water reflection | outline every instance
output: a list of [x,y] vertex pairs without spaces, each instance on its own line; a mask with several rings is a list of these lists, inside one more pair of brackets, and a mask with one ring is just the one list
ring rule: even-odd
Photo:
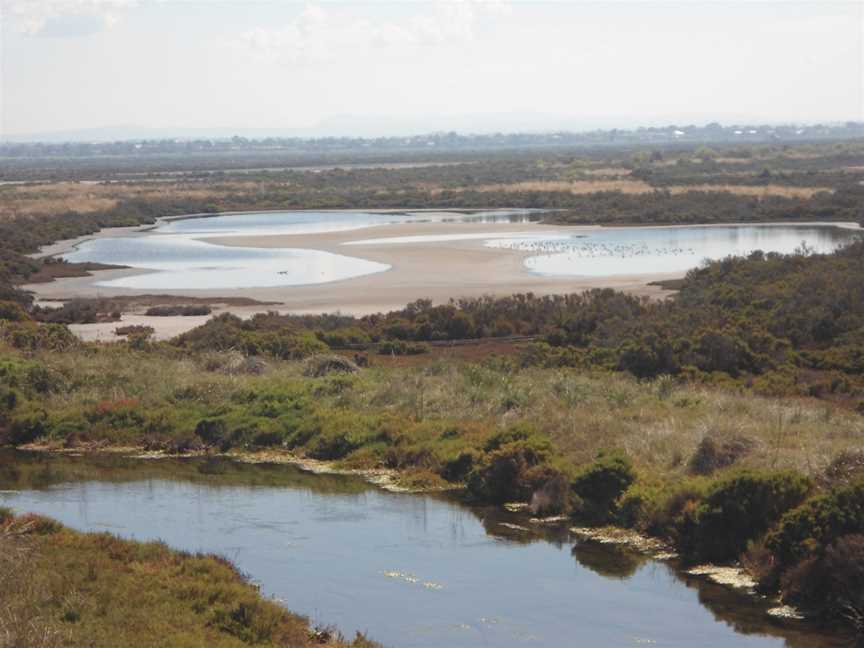
[[151,272],[96,282],[100,286],[120,288],[169,290],[174,289],[230,289],[321,284],[386,271],[389,265],[317,250],[302,249],[223,246],[180,236],[156,236],[140,238],[111,238],[95,239],[83,242],[73,251],[64,255],[64,259],[71,262],[94,262],[126,266]]
[[[230,289],[309,285],[337,281],[389,270],[389,265],[313,249],[267,248],[215,245],[207,240],[216,237],[252,237],[337,232],[397,223],[445,223],[449,222],[508,223],[528,223],[540,219],[541,212],[530,210],[501,210],[464,214],[445,212],[366,213],[362,212],[287,212],[228,215],[167,221],[139,236],[87,240],[62,257],[71,262],[94,262],[133,267],[141,273],[97,282],[99,286],[145,290]],[[548,276],[606,276],[657,273],[683,273],[708,259],[718,259],[730,255],[746,255],[753,251],[789,253],[805,243],[814,252],[831,252],[857,233],[830,226],[776,226],[744,225],[711,227],[687,226],[584,230],[530,231],[500,234],[491,226],[487,232],[447,233],[397,237],[365,238],[344,244],[350,246],[479,240],[490,247],[511,249],[530,253],[524,264],[529,271]]]
[[617,547],[604,545],[596,542],[583,541],[575,543],[571,551],[572,556],[583,566],[604,577],[622,580],[626,580],[632,577],[641,566],[650,561],[644,555]]
[[683,273],[707,260],[717,260],[730,255],[745,256],[757,250],[786,254],[792,253],[803,245],[815,253],[830,253],[859,235],[855,231],[828,226],[789,226],[664,227],[648,228],[622,228],[593,231],[575,236],[500,238],[489,241],[486,245],[533,253],[524,263],[529,270],[546,276],[606,276],[653,273]]
[[173,547],[224,554],[262,585],[263,591],[284,600],[288,606],[321,622],[334,623],[347,634],[362,629],[388,646],[450,647],[543,645],[626,646],[648,641],[661,646],[829,646],[831,642],[801,625],[768,621],[764,614],[766,605],[677,572],[673,567],[615,549],[574,540],[565,527],[545,529],[517,515],[489,508],[469,508],[450,498],[389,494],[352,477],[313,475],[285,466],[236,464],[216,459],[140,461],[109,457],[57,457],[0,451],[0,505],[47,514],[75,528],[110,531],[139,539],[162,539]]
[[526,222],[537,215],[529,210],[501,210],[469,214],[423,212],[394,214],[354,212],[289,212],[255,213],[164,221],[141,236],[94,239],[85,241],[61,257],[70,262],[91,262],[125,266],[144,271],[140,274],[95,282],[97,286],[149,290],[230,289],[310,285],[342,280],[390,270],[389,265],[312,249],[268,248],[215,245],[207,242],[208,238],[224,236],[240,237],[294,235],[344,231],[394,223],[459,221],[492,223],[501,222]]

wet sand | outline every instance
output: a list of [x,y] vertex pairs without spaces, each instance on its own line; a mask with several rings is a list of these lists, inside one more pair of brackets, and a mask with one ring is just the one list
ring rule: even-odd
[[[556,294],[608,287],[651,298],[664,298],[671,293],[648,283],[662,280],[680,278],[684,273],[665,273],[622,275],[606,277],[555,277],[533,274],[524,267],[524,259],[536,252],[484,247],[484,239],[427,242],[343,244],[348,242],[404,236],[558,232],[571,234],[598,229],[594,226],[579,227],[518,223],[456,223],[405,223],[344,231],[310,234],[254,236],[229,236],[205,239],[209,244],[270,248],[304,248],[363,258],[392,266],[389,271],[333,282],[302,286],[216,290],[159,290],[160,293],[199,297],[243,297],[278,303],[272,306],[227,306],[213,312],[234,312],[241,316],[269,310],[285,313],[310,314],[333,312],[362,315],[399,309],[418,299],[430,299],[436,303],[447,302],[450,298],[511,295],[515,293]],[[96,286],[96,282],[148,272],[143,270],[124,269],[99,271],[92,276],[65,278],[49,283],[23,286],[35,293],[38,300],[50,300],[144,294],[152,291]],[[189,317],[161,318],[133,314],[124,316],[124,323],[140,323],[154,326],[159,338],[170,337],[201,324],[206,318]],[[73,326],[73,330],[90,339],[112,339],[117,323]],[[61,242],[42,252],[55,253],[69,248],[69,242]],[[130,230],[106,230],[105,236],[130,235]]]

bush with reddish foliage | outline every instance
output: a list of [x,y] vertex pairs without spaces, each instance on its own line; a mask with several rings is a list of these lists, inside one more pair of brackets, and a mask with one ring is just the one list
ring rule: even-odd
[[829,621],[850,622],[858,632],[864,632],[864,534],[850,534],[839,538],[826,548],[823,555],[806,559],[784,573],[781,582],[784,600],[797,606],[810,615]]

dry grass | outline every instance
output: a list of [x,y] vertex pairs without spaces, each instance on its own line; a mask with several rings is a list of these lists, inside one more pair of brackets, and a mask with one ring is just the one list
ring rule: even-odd
[[739,164],[744,165],[753,163],[754,158],[735,157],[719,157],[715,158],[716,163],[725,164]]
[[565,192],[577,195],[588,194],[600,192],[619,192],[627,194],[641,194],[653,192],[655,188],[645,182],[636,180],[593,180],[551,181],[532,181],[503,184],[493,184],[471,187],[471,191],[490,192]]
[[755,186],[712,184],[672,186],[667,189],[673,194],[680,194],[694,191],[713,192],[726,192],[742,196],[765,197],[773,196],[791,198],[808,199],[821,192],[833,193],[832,189],[824,187],[796,187],[780,185],[763,185]]
[[[577,464],[591,461],[600,449],[622,448],[643,471],[686,474],[689,461],[706,435],[718,440],[736,438],[752,441],[752,450],[740,460],[742,465],[761,468],[792,468],[808,475],[819,475],[838,454],[864,446],[864,416],[823,401],[799,398],[769,398],[742,392],[669,381],[641,382],[625,374],[562,369],[526,369],[515,372],[506,365],[498,368],[448,357],[422,366],[371,367],[353,377],[350,390],[315,395],[320,407],[346,409],[360,413],[388,411],[412,420],[418,416],[418,403],[422,403],[422,418],[476,423],[495,428],[526,419],[548,434],[563,456]],[[193,359],[168,359],[145,353],[123,362],[112,353],[89,354],[86,359],[73,352],[41,359],[60,373],[76,376],[78,389],[52,395],[45,404],[49,411],[84,408],[101,401],[134,398],[155,407],[184,392],[195,393],[204,403],[223,404],[240,390],[278,389],[287,381],[304,380],[302,362],[270,362],[263,376],[207,372]]]
[[0,648],[53,648],[57,646],[89,646],[95,648],[169,646],[236,648],[253,645],[269,648],[310,648],[314,646],[377,648],[360,635],[351,643],[342,641],[335,633],[313,631],[305,618],[292,614],[275,602],[265,598],[229,563],[221,557],[174,552],[161,543],[141,543],[122,540],[106,534],[86,534],[70,531],[43,517],[25,516],[0,524]]
[[585,169],[580,172],[592,177],[629,176],[632,172],[631,170],[623,167],[602,167],[596,168]]
[[52,596],[44,580],[34,577],[36,566],[33,547],[26,535],[29,530],[27,523],[8,520],[0,523],[0,648],[53,648],[64,644],[64,634],[56,620],[47,615],[41,604]]
[[254,191],[261,188],[257,183],[245,181],[203,186],[188,182],[175,182],[169,186],[145,182],[133,183],[93,183],[61,182],[6,186],[0,189],[0,219],[66,212],[71,210],[86,213],[108,209],[116,206],[121,200],[136,199],[220,199],[239,191]]
[[[423,395],[425,415],[480,420],[496,420],[502,424],[521,419],[531,421],[551,436],[563,455],[577,464],[588,462],[603,448],[622,448],[644,472],[686,472],[688,462],[705,436],[746,438],[753,442],[753,450],[742,460],[742,465],[763,468],[793,468],[811,476],[822,471],[838,453],[864,444],[864,418],[820,402],[795,399],[771,399],[690,385],[677,385],[662,399],[654,383],[641,383],[625,375],[585,373],[573,370],[527,370],[511,375],[475,367],[443,368],[441,374],[423,376]],[[417,381],[391,371],[367,385],[369,402],[392,404],[407,411],[417,399]]]
[[[256,205],[262,195],[276,190],[283,191],[289,184],[283,181],[224,180],[216,182],[190,180],[185,178],[161,182],[138,181],[118,182],[44,182],[0,187],[0,220],[13,218],[74,211],[88,213],[112,208],[122,201],[133,199],[150,200],[181,199],[235,203],[242,197],[241,204]],[[607,166],[594,168],[580,168],[573,171],[577,178],[488,184],[461,189],[493,193],[538,192],[564,192],[576,195],[583,195],[601,192],[617,192],[636,195],[649,193],[658,190],[646,182],[630,178],[631,170],[622,167]],[[691,191],[721,191],[753,197],[776,196],[808,198],[819,192],[832,190],[820,187],[790,187],[774,184],[755,186],[724,184],[705,184],[668,187],[673,194]],[[433,197],[445,191],[453,191],[453,187],[444,187],[434,181],[419,181],[412,184],[413,189],[428,191]],[[656,164],[662,166],[675,160],[667,160]],[[399,193],[400,189],[390,188],[388,192]],[[305,190],[318,191],[312,185]]]
[[[536,181],[486,185],[471,188],[472,191],[491,192],[564,192],[576,195],[583,195],[601,192],[618,192],[635,195],[652,193],[661,189],[639,180],[616,179],[601,180],[550,181]],[[700,185],[678,185],[662,188],[673,194],[681,194],[689,192],[725,192],[737,195],[759,197],[777,196],[792,198],[810,198],[820,192],[832,192],[831,188],[817,187],[794,187],[779,185],[767,185],[753,186],[726,184],[702,184]]]

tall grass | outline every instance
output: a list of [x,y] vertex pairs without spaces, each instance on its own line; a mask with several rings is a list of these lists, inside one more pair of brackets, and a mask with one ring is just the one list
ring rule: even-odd
[[[659,381],[639,381],[624,374],[563,369],[520,369],[503,362],[465,363],[441,361],[424,367],[392,368],[373,367],[351,376],[304,377],[302,362],[269,362],[262,375],[215,371],[210,353],[205,359],[132,351],[118,347],[49,355],[38,358],[53,374],[63,376],[64,388],[39,396],[41,406],[52,412],[86,411],[105,401],[138,400],[145,411],[167,407],[199,411],[220,410],[248,393],[301,391],[310,394],[313,407],[320,412],[350,411],[360,415],[385,414],[409,421],[480,423],[492,432],[520,421],[528,421],[551,439],[559,455],[576,464],[588,463],[604,448],[621,448],[641,471],[685,474],[688,462],[706,437],[721,443],[732,438],[745,440],[750,450],[738,459],[740,467],[793,470],[812,476],[823,470],[837,454],[864,444],[864,416],[814,399],[767,397],[663,379]],[[826,424],[826,408],[830,410],[830,424]]]

